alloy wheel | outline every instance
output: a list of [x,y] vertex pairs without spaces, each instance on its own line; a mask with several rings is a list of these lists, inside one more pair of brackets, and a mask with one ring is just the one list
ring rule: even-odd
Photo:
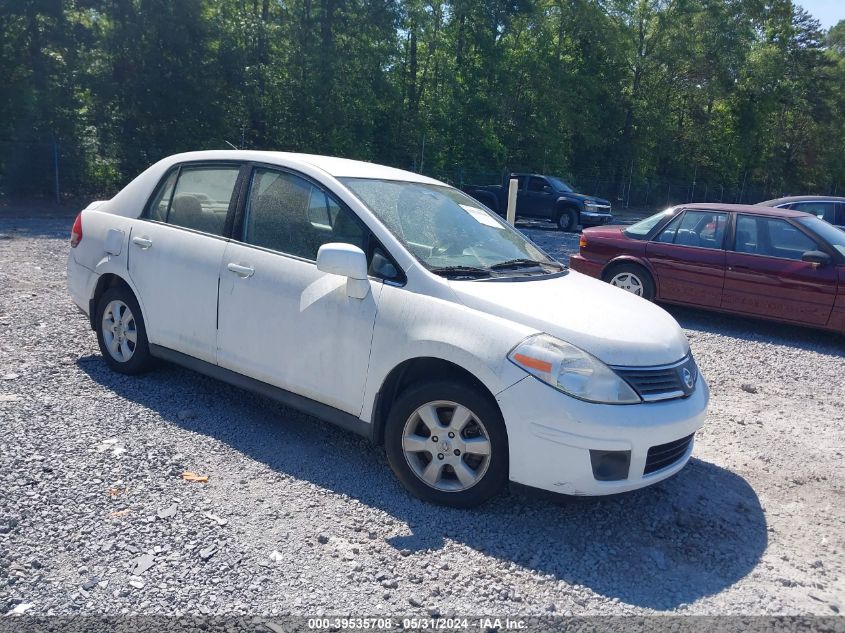
[[464,491],[476,485],[484,476],[490,463],[491,443],[483,422],[467,407],[451,401],[433,401],[424,404],[416,409],[405,423],[402,435],[402,448],[406,461],[416,476],[427,485],[437,490],[452,492]]
[[127,304],[119,300],[112,300],[107,305],[103,313],[102,322],[102,334],[107,350],[113,359],[122,363],[128,362],[134,354],[137,344],[138,335],[137,326],[134,315]]
[[635,274],[628,272],[621,272],[611,277],[610,284],[639,296],[643,296],[644,285],[641,279]]

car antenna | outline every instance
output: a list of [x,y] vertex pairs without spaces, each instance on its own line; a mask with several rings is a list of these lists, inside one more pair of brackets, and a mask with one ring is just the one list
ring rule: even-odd
[[224,143],[225,143],[235,150],[236,150],[240,149],[227,140],[224,139]]

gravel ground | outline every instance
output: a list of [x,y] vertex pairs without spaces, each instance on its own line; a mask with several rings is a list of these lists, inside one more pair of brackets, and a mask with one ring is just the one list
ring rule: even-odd
[[[713,402],[690,464],[679,475],[652,488],[612,498],[551,501],[509,494],[471,512],[432,507],[408,496],[393,477],[381,450],[350,434],[256,396],[169,365],[138,379],[112,374],[100,358],[94,336],[66,293],[64,269],[71,218],[12,219],[0,218],[0,584],[0,612],[122,614],[500,614],[835,614],[845,609],[845,421],[844,338],[811,331],[673,308],[711,385]],[[560,257],[577,247],[577,237],[526,224],[525,231]],[[187,469],[209,477],[207,483],[187,482],[179,476]]]

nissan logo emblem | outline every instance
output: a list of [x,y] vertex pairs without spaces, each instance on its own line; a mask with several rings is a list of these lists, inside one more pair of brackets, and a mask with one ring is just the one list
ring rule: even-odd
[[691,371],[687,368],[683,368],[682,373],[682,378],[684,383],[688,389],[692,389],[694,385],[693,376]]

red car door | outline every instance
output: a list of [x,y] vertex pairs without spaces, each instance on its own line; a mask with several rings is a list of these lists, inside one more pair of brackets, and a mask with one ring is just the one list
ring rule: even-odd
[[687,210],[666,226],[646,247],[647,258],[652,265],[656,275],[657,299],[699,306],[720,307],[725,274],[725,261],[724,240],[728,217],[728,213],[705,210]]
[[837,267],[832,265],[823,266],[801,260],[806,251],[823,250],[815,240],[785,219],[739,214],[736,221],[735,242],[733,250],[727,253],[725,281],[722,308],[727,310],[810,325],[822,326],[827,324],[836,298],[838,278]]

